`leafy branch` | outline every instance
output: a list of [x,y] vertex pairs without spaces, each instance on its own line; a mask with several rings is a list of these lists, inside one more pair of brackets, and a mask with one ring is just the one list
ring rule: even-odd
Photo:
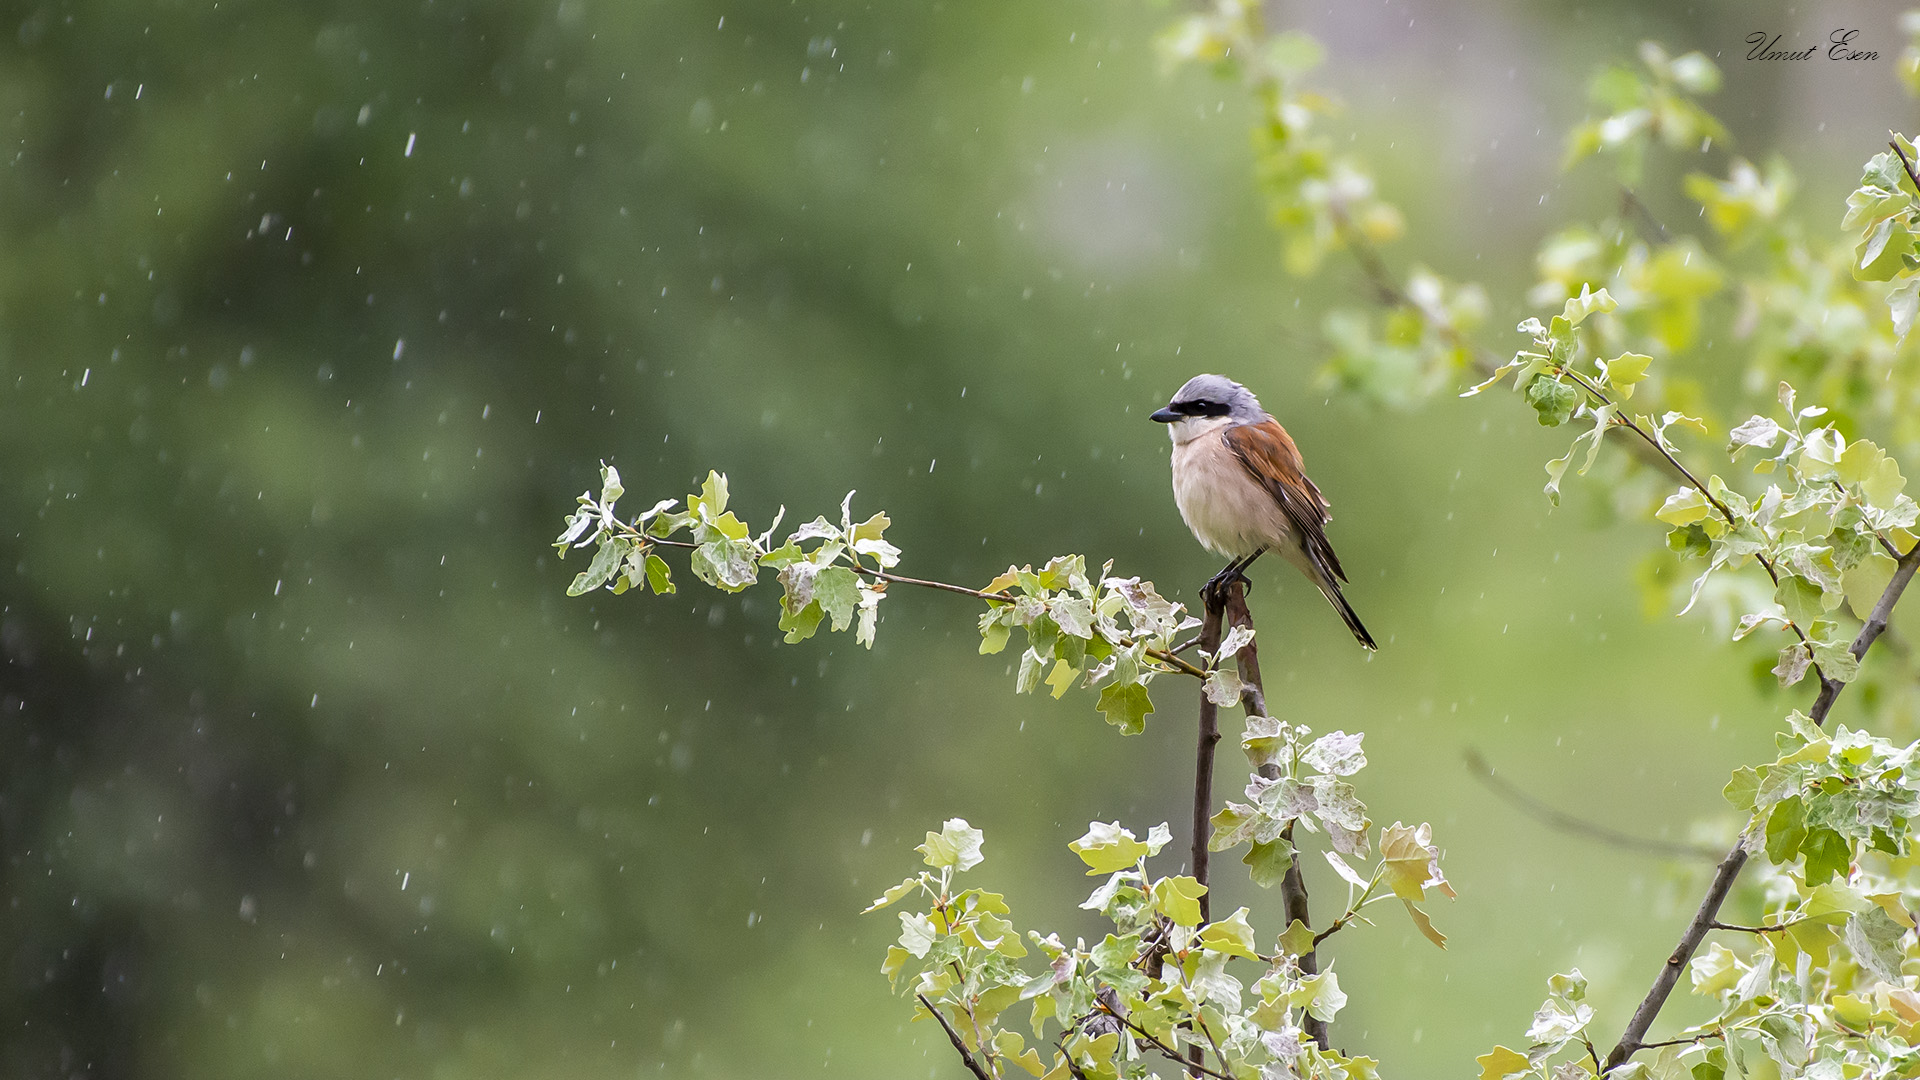
[[851,512],[852,492],[843,500],[838,526],[822,516],[800,526],[777,545],[773,538],[785,508],[758,537],[730,510],[727,478],[713,471],[679,511],[679,500],[665,499],[628,521],[615,506],[625,490],[617,469],[603,464],[601,494],[583,493],[554,546],[563,554],[570,548],[597,547],[588,567],[574,578],[567,593],[576,596],[604,588],[618,595],[644,585],[656,595],[675,592],[671,570],[656,548],[686,549],[692,574],[721,591],[738,592],[756,584],[763,569],[775,569],[782,590],[780,627],[788,644],[806,640],[825,625],[837,632],[852,628],[859,644],[873,646],[881,604],[890,585],[905,585],[973,597],[990,605],[979,621],[982,654],[1004,650],[1014,627],[1024,630],[1028,643],[1019,663],[1016,692],[1030,692],[1044,681],[1056,698],[1078,683],[1101,690],[1097,706],[1110,722],[1130,733],[1140,731],[1153,705],[1147,688],[1156,674],[1175,673],[1205,680],[1209,673],[1176,654],[1172,638],[1198,623],[1180,605],[1161,598],[1150,581],[1112,576],[1109,562],[1094,582],[1081,555],[1055,557],[1040,569],[1012,568],[981,589],[894,573],[902,552],[883,537],[891,521],[883,511],[856,523]]

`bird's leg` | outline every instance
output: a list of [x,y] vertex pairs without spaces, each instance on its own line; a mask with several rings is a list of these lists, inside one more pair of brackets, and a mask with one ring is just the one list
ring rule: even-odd
[[1267,549],[1261,548],[1247,556],[1233,560],[1202,587],[1201,594],[1204,603],[1209,607],[1224,603],[1227,589],[1236,581],[1250,583],[1243,572]]

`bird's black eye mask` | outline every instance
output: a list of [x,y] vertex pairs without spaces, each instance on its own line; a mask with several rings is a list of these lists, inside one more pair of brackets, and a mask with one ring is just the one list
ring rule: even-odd
[[1201,400],[1182,402],[1173,402],[1168,406],[1172,412],[1185,416],[1204,417],[1225,416],[1229,414],[1230,408],[1226,403]]

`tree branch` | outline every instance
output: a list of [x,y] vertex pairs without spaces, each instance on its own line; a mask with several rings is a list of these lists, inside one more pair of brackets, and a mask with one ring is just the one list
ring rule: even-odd
[[973,1055],[960,1034],[938,1009],[933,1006],[923,994],[915,994],[917,999],[923,1007],[927,1009],[941,1025],[967,1068],[980,1080],[996,1080],[993,1076],[983,1067]]
[[[1737,841],[1719,865],[1694,916],[1603,1065],[1603,1075],[1624,1063],[1637,1051],[1651,1045],[1643,1041],[1682,973],[1707,933],[1716,926],[1718,912],[1749,857],[1742,843]],[[1890,615],[1920,565],[1920,542],[1899,559],[1897,570],[1849,650],[1860,659],[1885,630]],[[1813,724],[1822,726],[1844,684],[1823,677],[1821,691],[1810,716]]]
[[1564,812],[1528,794],[1504,778],[1499,776],[1477,751],[1470,748],[1464,754],[1469,770],[1496,795],[1548,827],[1624,849],[1686,859],[1719,861],[1721,852],[1693,845],[1636,836]]

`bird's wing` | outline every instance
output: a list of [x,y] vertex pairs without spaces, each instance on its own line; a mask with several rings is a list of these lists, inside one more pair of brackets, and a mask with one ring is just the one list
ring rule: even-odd
[[1226,428],[1222,436],[1227,446],[1248,470],[1273,496],[1300,537],[1306,553],[1323,572],[1340,581],[1348,580],[1325,534],[1324,525],[1330,519],[1329,504],[1303,470],[1303,462],[1296,445],[1279,423],[1270,417],[1261,422]]

